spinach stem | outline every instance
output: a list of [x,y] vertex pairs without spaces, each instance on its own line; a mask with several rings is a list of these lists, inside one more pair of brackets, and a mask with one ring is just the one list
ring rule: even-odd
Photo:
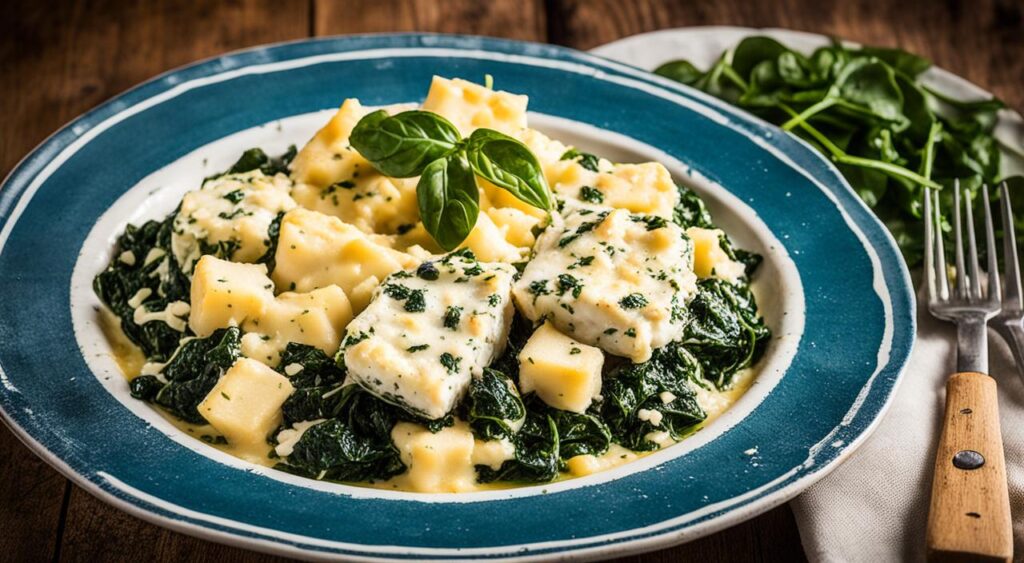
[[780,127],[784,130],[789,131],[798,124],[803,124],[812,116],[836,104],[840,100],[833,96],[826,96],[825,98],[807,108],[799,114],[793,117]]

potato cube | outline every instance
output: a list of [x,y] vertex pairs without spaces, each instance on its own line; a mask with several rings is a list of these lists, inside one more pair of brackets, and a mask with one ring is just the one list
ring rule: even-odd
[[507,242],[503,230],[498,227],[487,213],[479,213],[475,226],[461,246],[470,249],[479,260],[486,262],[504,262],[511,263],[521,260],[528,249],[521,250],[514,245]]
[[276,266],[273,277],[279,288],[290,291],[307,292],[330,285],[337,285],[349,296],[360,283],[373,276],[380,280],[396,270],[417,265],[419,261],[408,255],[389,248],[380,237],[368,236],[356,228],[334,217],[303,209],[295,209],[287,214],[281,222],[280,236],[276,253]]
[[405,422],[401,422],[395,425],[391,433],[392,440],[399,452],[402,462],[409,468],[407,473],[401,477],[411,490],[419,492],[459,492],[471,490],[475,487],[476,476],[473,463],[474,438],[466,423],[460,421],[433,434],[421,425]]
[[344,292],[335,284],[306,293],[285,292],[279,295],[267,308],[264,314],[248,319],[242,327],[249,333],[243,337],[242,348],[245,355],[273,366],[278,364],[281,353],[290,341],[317,347],[331,357],[337,351],[345,328],[353,316],[351,305]]
[[600,349],[580,343],[561,333],[546,321],[530,338],[518,356],[520,368],[520,388],[523,393],[534,392],[548,405],[558,409],[579,413],[584,413],[601,389],[601,373],[604,358]]
[[211,255],[204,255],[195,267],[191,289],[191,311],[189,325],[198,336],[205,337],[213,333],[216,329],[240,325],[247,319],[261,315],[274,298],[272,281],[268,278],[266,266],[261,264],[242,264],[219,259]]
[[686,230],[686,234],[693,241],[694,255],[694,271],[698,277],[703,278],[715,277],[727,281],[733,282],[745,275],[745,266],[730,259],[727,254],[721,246],[722,231],[718,229],[705,229],[697,227],[692,227]]
[[233,445],[262,445],[267,437],[282,421],[282,405],[294,389],[287,378],[261,363],[247,358],[241,358],[225,373],[206,397],[198,406],[198,412]]

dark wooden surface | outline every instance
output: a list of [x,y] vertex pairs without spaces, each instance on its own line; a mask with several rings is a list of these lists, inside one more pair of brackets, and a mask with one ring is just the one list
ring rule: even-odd
[[[1018,0],[884,0],[679,1],[586,0],[366,0],[339,2],[324,0],[235,0],[226,2],[77,0],[73,1],[8,0],[0,24],[0,174],[5,175],[28,151],[65,122],[127,88],[164,71],[199,59],[258,44],[316,36],[365,32],[422,31],[481,34],[554,43],[584,49],[628,35],[668,27],[718,25],[791,28],[831,34],[866,43],[904,47],[925,55],[944,67],[990,89],[1019,111],[1024,105],[1024,5]],[[0,561],[128,561],[272,561],[274,557],[202,541],[143,522],[101,502],[75,486],[29,452],[5,427],[0,430]],[[791,561],[804,559],[791,509],[784,505],[743,524],[680,547],[622,561]]]

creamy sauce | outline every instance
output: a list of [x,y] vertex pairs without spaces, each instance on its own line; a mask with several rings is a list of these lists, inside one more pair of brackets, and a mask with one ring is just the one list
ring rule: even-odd
[[[210,424],[198,425],[182,421],[158,407],[153,408],[176,428],[216,449],[249,462],[266,467],[272,467],[279,461],[269,456],[274,448],[268,444],[227,444],[219,440],[220,435]],[[698,401],[707,413],[707,419],[694,428],[691,434],[699,431],[714,421],[749,389],[756,378],[756,369],[746,369],[735,374],[733,388],[723,391],[697,389]],[[140,350],[125,337],[118,324],[118,319],[110,312],[101,310],[101,325],[112,348],[112,355],[128,381],[138,375],[146,361]],[[569,462],[570,471],[561,473],[554,482],[561,481],[614,468],[649,455],[655,452],[633,452],[613,443],[608,451],[600,456],[579,456]],[[409,471],[385,481],[346,483],[355,486],[391,490],[415,490]],[[516,488],[522,485],[508,482],[479,483],[463,481],[459,492],[491,491]],[[577,458],[592,458],[583,461]]]

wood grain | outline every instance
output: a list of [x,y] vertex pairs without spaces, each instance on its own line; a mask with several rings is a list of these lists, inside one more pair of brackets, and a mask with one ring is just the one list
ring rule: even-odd
[[[937,449],[927,532],[929,560],[939,562],[950,562],[967,560],[1009,562],[1013,555],[1013,539],[1009,500],[1007,492],[1007,478],[998,410],[997,384],[993,378],[981,373],[958,373],[950,377],[948,382],[943,426]],[[967,451],[983,456],[981,465],[954,465],[954,455]]]
[[875,0],[783,0],[772,2],[719,1],[669,2],[654,0],[563,0],[549,17],[553,42],[586,49],[629,35],[663,28],[711,25],[729,25],[755,27],[782,27],[831,35],[868,44],[901,47],[928,57],[937,64],[986,88],[1019,111],[1024,108],[1024,4],[1016,0],[988,0],[936,2],[932,0],[879,1]]
[[541,0],[488,1],[460,0],[441,2],[430,0],[365,0],[342,2],[327,0],[314,0],[314,32],[317,36],[356,33],[414,31],[483,35],[525,40],[545,41],[547,37],[546,27],[545,6]]

